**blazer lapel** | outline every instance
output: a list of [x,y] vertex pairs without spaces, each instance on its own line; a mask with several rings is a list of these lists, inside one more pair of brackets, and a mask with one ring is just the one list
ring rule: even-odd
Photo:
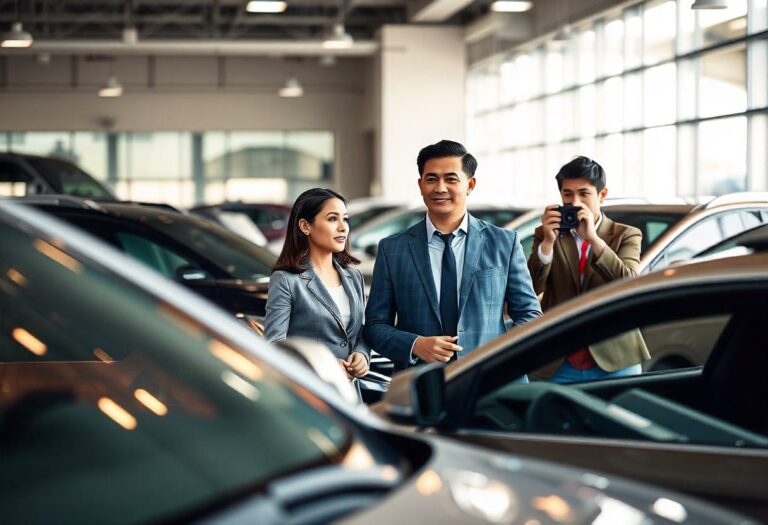
[[440,320],[440,312],[435,283],[432,274],[431,264],[428,251],[428,241],[426,237],[426,218],[418,223],[409,230],[410,235],[409,244],[417,272],[427,293],[428,300],[437,319]]
[[358,298],[351,270],[347,268],[342,268],[334,259],[334,263],[341,278],[342,285],[348,298],[350,305],[350,320],[346,329],[346,334],[350,337],[358,330],[362,320],[357,313],[362,311],[362,308],[359,304]]
[[331,314],[336,321],[340,329],[344,333],[344,328],[340,317],[340,313],[337,308],[332,298],[322,282],[311,267],[301,274],[302,278],[307,279],[307,287],[313,295],[317,298],[318,302],[324,306]]
[[569,232],[566,236],[559,238],[556,245],[560,251],[561,255],[565,260],[575,286],[577,290],[581,288],[581,284],[578,270],[579,260],[579,256],[575,240]]
[[467,301],[475,275],[477,271],[479,261],[485,240],[485,225],[471,215],[469,215],[467,238],[465,246],[464,259],[460,289],[459,300],[459,318],[461,318],[462,313]]
[[[613,230],[614,222],[603,213],[603,218],[601,223],[597,230],[597,235],[610,247],[611,242],[613,239]],[[584,279],[583,279],[581,287],[582,290],[587,290],[591,280],[595,272],[591,264],[594,258],[592,250],[590,250],[585,271]]]

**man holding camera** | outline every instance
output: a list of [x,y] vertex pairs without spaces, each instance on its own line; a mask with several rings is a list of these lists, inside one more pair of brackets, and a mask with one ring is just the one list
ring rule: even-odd
[[[642,233],[634,227],[614,222],[603,213],[600,206],[608,194],[604,169],[594,160],[580,156],[563,166],[556,177],[562,200],[563,206],[555,204],[547,206],[542,217],[542,224],[535,230],[532,254],[527,262],[536,294],[540,294],[543,311],[614,280],[638,275]],[[561,383],[630,375],[641,373],[640,363],[650,357],[639,331],[632,331],[606,342],[576,349],[565,358],[540,371],[539,376]]]

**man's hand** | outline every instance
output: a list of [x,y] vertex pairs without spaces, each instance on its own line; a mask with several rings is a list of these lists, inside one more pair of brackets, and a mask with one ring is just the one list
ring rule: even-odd
[[349,367],[349,362],[345,360],[339,359],[337,359],[339,365],[348,379],[352,381],[353,377],[350,373],[348,369]]
[[346,371],[349,376],[357,378],[363,377],[368,373],[369,369],[368,363],[365,356],[359,352],[353,352],[348,357]]
[[590,244],[592,251],[594,257],[599,257],[603,252],[606,246],[605,242],[597,235],[595,221],[595,217],[591,210],[585,206],[581,206],[577,213],[577,217],[579,220],[579,224],[576,230],[579,236]]
[[551,256],[554,243],[558,236],[558,230],[561,219],[561,214],[558,210],[559,206],[558,204],[552,204],[545,208],[541,221],[544,237],[540,245],[542,254]]
[[449,362],[454,353],[462,350],[462,348],[454,343],[459,338],[456,336],[432,336],[430,337],[418,337],[415,342],[413,348],[413,354],[423,361],[428,363],[439,362]]

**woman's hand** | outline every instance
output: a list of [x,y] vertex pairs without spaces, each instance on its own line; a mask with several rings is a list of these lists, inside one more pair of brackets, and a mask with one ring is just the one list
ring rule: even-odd
[[346,370],[347,374],[351,377],[359,378],[365,376],[369,370],[368,363],[365,355],[360,352],[352,352],[348,357]]

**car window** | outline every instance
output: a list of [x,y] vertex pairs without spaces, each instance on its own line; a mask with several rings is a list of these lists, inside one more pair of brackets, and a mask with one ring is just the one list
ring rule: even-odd
[[516,230],[518,234],[518,238],[521,243],[524,253],[525,259],[528,260],[532,252],[532,248],[534,239],[534,234],[535,230],[541,223],[541,217],[537,217],[519,226]]
[[684,232],[665,249],[660,257],[653,263],[653,269],[659,269],[678,261],[685,261],[706,248],[720,241],[724,238],[716,216],[706,219],[696,224]]
[[762,213],[758,210],[752,210],[750,211],[743,211],[739,213],[739,215],[742,221],[744,230],[752,228],[761,224],[764,222],[768,221],[768,215]]
[[678,222],[685,215],[681,213],[668,213],[639,211],[613,211],[608,208],[606,210],[609,217],[617,222],[639,228],[642,234],[641,252],[645,251],[655,240],[671,226]]
[[33,182],[32,176],[23,170],[21,166],[14,162],[0,160],[0,196],[21,197],[34,192],[29,190]]
[[[687,289],[672,297],[651,294],[602,309],[586,322],[573,318],[525,344],[518,343],[515,353],[508,349],[483,363],[482,372],[473,378],[480,391],[465,427],[486,430],[588,436],[601,438],[768,448],[768,414],[751,415],[741,420],[715,398],[726,397],[731,405],[739,395],[747,405],[751,398],[764,404],[768,390],[763,382],[746,385],[744,391],[724,392],[726,382],[731,388],[749,373],[732,370],[734,363],[767,362],[768,353],[756,335],[761,329],[754,324],[766,307],[765,289],[745,284],[732,289],[721,288],[709,294],[702,290]],[[553,382],[554,372],[562,367],[577,368],[574,364],[564,365],[564,359],[576,357],[585,347],[603,370],[612,370],[625,356],[644,355],[642,366],[617,378],[589,379],[588,372],[571,382]],[[530,383],[520,383],[521,372],[526,373]],[[712,369],[701,371],[698,367],[704,364]],[[548,363],[549,355],[558,358]],[[717,364],[710,366],[715,356]]]
[[350,229],[354,229],[366,222],[384,213],[396,208],[396,206],[388,206],[384,207],[373,207],[363,211],[350,215],[349,220],[349,225]]
[[99,199],[113,199],[112,195],[90,175],[71,163],[57,159],[29,157],[26,161],[51,184],[57,193]]
[[[363,249],[368,246],[377,245],[382,239],[401,232],[417,223],[425,216],[425,212],[419,211],[414,211],[401,214],[377,225],[364,233],[352,241],[354,248]],[[354,232],[352,234],[354,238]]]
[[350,442],[350,428],[321,400],[248,351],[208,330],[186,313],[65,249],[63,243],[52,244],[0,222],[0,487],[0,503],[4,520],[13,523],[46,523],[88,494],[89,505],[79,505],[76,520],[83,523],[141,523],[182,521],[180,517],[248,491],[259,491],[273,477],[339,461]]
[[114,236],[123,250],[132,257],[140,261],[167,277],[174,279],[178,278],[187,280],[210,279],[211,275],[189,259],[148,238],[127,232],[117,232]]
[[506,209],[492,209],[488,210],[470,210],[470,213],[477,218],[494,225],[501,227],[515,219],[521,215],[522,211]]

